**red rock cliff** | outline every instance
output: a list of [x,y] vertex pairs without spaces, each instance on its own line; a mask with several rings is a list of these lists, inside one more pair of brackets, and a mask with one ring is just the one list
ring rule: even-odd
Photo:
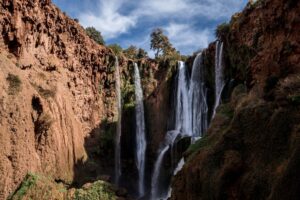
[[36,172],[46,174],[58,180],[69,182],[76,176],[74,166],[79,163],[84,163],[87,158],[86,147],[89,146],[86,139],[102,133],[98,128],[102,121],[114,121],[116,117],[114,86],[114,72],[113,67],[114,59],[110,50],[97,44],[86,36],[84,29],[75,21],[69,18],[48,0],[1,0],[0,5],[0,124],[0,199],[5,199],[10,193],[14,191],[28,172]]

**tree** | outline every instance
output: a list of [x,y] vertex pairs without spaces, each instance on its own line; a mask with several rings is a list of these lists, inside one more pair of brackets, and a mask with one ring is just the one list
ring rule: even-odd
[[118,56],[121,55],[121,54],[123,50],[121,46],[117,44],[112,44],[108,46],[115,54],[116,55]]
[[136,46],[130,45],[132,46],[130,46],[122,52],[126,55],[125,56],[131,59],[135,59],[137,57],[138,51]]
[[144,49],[140,48],[138,50],[137,58],[139,59],[143,58],[148,57],[148,54]]
[[101,34],[102,33],[98,31],[93,27],[88,27],[84,30],[86,30],[87,35],[97,43],[101,45],[105,45],[105,42]]
[[156,59],[162,52],[164,56],[165,56],[168,51],[173,48],[170,42],[169,41],[168,37],[164,35],[163,30],[160,28],[156,28],[151,34],[151,43],[150,48],[155,51],[156,51],[155,55]]

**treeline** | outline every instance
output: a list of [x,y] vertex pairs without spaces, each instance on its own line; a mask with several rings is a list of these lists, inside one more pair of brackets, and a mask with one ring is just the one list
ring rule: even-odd
[[[155,53],[155,59],[160,60],[158,61],[175,60],[185,60],[186,56],[181,55],[179,51],[176,50],[171,43],[168,37],[166,36],[161,28],[155,28],[150,35],[151,40],[150,41],[150,49],[154,51]],[[148,54],[146,50],[137,47],[133,45],[130,45],[127,49],[123,49],[119,44],[111,44],[106,46],[109,48],[118,56],[124,55],[126,57],[130,59],[136,59],[147,58]],[[96,42],[100,45],[105,45],[105,42],[102,35],[100,31],[97,30],[93,27],[87,27],[86,30],[87,35]]]

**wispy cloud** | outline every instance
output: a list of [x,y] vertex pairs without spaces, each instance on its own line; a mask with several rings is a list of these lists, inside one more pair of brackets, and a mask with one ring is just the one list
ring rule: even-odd
[[88,0],[84,1],[78,0],[53,0],[58,3],[72,1],[77,2],[79,8],[77,14],[81,24],[86,27],[93,26],[101,32],[105,40],[112,42],[118,42],[127,47],[129,42],[140,47],[143,47],[149,50],[149,44],[144,43],[149,41],[150,30],[159,27],[163,28],[175,47],[182,52],[189,53],[198,49],[203,48],[214,38],[213,31],[215,25],[226,20],[235,12],[239,10],[246,4],[247,0],[141,0],[137,1],[127,0]]
[[198,30],[190,24],[186,24],[170,23],[166,28],[165,26],[166,33],[169,38],[171,42],[177,49],[181,50],[181,52],[186,54],[196,50],[201,49],[207,47],[208,44],[211,36],[212,35],[210,29]]
[[79,19],[83,26],[87,27],[88,26],[93,26],[99,30],[100,30],[104,37],[108,39],[117,37],[118,36],[123,33],[127,32],[130,28],[136,25],[137,21],[137,19],[133,16],[127,16],[120,14],[120,10],[124,2],[125,1],[112,0],[108,1],[104,1],[100,0],[99,3],[99,12],[100,13],[84,12],[79,15]]

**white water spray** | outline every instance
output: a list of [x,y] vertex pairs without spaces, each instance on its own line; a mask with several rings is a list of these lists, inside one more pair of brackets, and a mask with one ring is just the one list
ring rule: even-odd
[[213,115],[214,116],[218,107],[219,106],[222,92],[225,85],[225,83],[223,75],[223,42],[217,41],[216,44],[215,64],[215,102],[214,106]]
[[144,196],[145,191],[144,184],[145,162],[146,143],[145,132],[145,125],[144,112],[143,95],[143,91],[141,85],[140,73],[139,72],[138,66],[135,62],[134,67],[135,91],[135,101],[136,105],[135,105],[136,127],[136,164],[138,171],[139,178],[138,187],[139,196],[141,197]]

